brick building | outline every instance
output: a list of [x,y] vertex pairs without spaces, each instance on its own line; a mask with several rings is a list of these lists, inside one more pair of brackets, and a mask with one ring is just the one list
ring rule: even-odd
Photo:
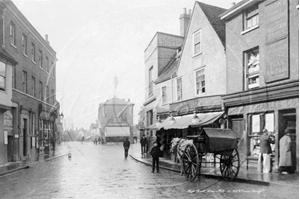
[[47,37],[44,39],[17,8],[11,0],[0,2],[0,13],[1,17],[0,24],[0,47],[4,50],[15,60],[16,64],[12,66],[12,107],[9,111],[11,112],[13,124],[13,129],[8,136],[8,144],[7,149],[12,156],[8,158],[8,161],[36,161],[44,158],[44,154],[50,155],[55,142],[55,121],[59,112],[59,105],[56,99],[56,77],[55,73],[56,57],[56,53],[50,45]]
[[257,162],[259,150],[259,139],[260,133],[264,127],[275,136],[276,143],[272,146],[273,152],[272,156],[273,164],[273,171],[277,169],[279,158],[279,140],[284,134],[284,129],[291,129],[293,142],[292,147],[293,164],[294,170],[298,170],[299,122],[299,8],[299,1],[295,0],[267,0],[259,1],[243,0],[229,9],[221,15],[221,19],[226,21],[226,47],[227,69],[227,95],[223,96],[224,104],[228,118],[228,127],[233,129],[240,137],[240,150],[241,161],[247,163],[243,165],[247,167]]

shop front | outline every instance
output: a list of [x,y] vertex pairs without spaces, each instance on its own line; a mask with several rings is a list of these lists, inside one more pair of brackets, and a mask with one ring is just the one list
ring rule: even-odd
[[[271,144],[272,152],[271,156],[272,158],[272,165],[273,171],[277,171],[279,160],[279,148],[280,150],[279,141],[284,135],[286,129],[290,130],[292,142],[291,146],[292,154],[293,171],[298,171],[298,141],[299,137],[298,132],[299,126],[298,122],[299,118],[299,99],[297,95],[292,89],[287,90],[287,88],[283,89],[283,87],[277,87],[275,91],[264,94],[258,91],[248,95],[250,93],[242,93],[230,95],[224,97],[224,106],[225,104],[228,120],[228,127],[238,134],[240,139],[239,146],[239,150],[241,158],[242,166],[248,168],[252,166],[257,167],[258,156],[260,151],[259,144],[259,139],[263,129],[267,129],[269,133],[275,136],[275,144]],[[277,98],[282,97],[283,94],[291,96],[284,99],[270,100],[272,97]],[[290,97],[293,95],[297,97]]]

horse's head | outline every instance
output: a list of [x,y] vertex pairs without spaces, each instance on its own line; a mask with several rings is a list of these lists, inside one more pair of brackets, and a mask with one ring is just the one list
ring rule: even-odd
[[179,142],[180,140],[180,138],[173,138],[171,142],[170,152],[173,152],[175,148]]

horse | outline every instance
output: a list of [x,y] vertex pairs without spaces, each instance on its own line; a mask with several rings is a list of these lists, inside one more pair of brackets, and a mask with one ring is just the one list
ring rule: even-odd
[[189,140],[181,138],[173,138],[171,142],[170,152],[173,153],[175,153],[175,161],[179,161],[181,169],[180,175],[183,175],[182,156],[185,149],[188,144],[193,144],[193,140]]

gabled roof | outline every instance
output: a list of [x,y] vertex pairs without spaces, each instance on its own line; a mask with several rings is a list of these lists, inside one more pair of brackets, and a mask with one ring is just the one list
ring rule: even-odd
[[225,45],[225,21],[222,21],[219,16],[220,15],[226,11],[226,9],[210,5],[202,3],[203,2],[197,2],[205,14],[208,20],[212,26],[219,37],[224,47]]
[[0,56],[6,59],[11,62],[11,63],[16,65],[17,63],[17,62],[5,49],[1,48],[0,49]]
[[157,84],[170,79],[174,74],[177,70],[179,65],[179,59],[176,54],[174,57],[168,64],[164,69],[161,74],[161,75],[153,82]]

